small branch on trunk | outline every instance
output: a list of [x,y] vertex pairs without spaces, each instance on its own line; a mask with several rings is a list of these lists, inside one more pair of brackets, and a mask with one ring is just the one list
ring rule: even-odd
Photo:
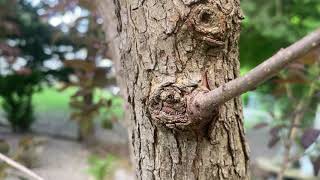
[[285,49],[282,49],[273,56],[262,63],[243,76],[235,79],[217,88],[205,93],[201,93],[197,94],[193,101],[190,102],[192,110],[196,110],[199,112],[196,114],[206,117],[211,113],[213,109],[222,104],[244,93],[253,89],[273,76],[289,64],[308,52],[313,48],[320,45],[320,28]]
[[0,160],[4,161],[6,163],[16,169],[26,174],[36,180],[45,180],[39,176],[24,166],[20,164],[13,160],[1,153],[0,154]]

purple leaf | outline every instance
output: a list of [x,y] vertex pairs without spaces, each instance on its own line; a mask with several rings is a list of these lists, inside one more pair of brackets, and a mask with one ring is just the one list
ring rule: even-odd
[[305,130],[301,138],[301,143],[304,149],[306,149],[312,144],[316,141],[320,134],[320,130],[311,128],[310,128],[306,130]]

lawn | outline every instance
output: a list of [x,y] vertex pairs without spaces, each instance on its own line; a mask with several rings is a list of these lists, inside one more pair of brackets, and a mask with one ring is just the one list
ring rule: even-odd
[[50,87],[46,87],[40,92],[35,94],[33,98],[33,104],[37,111],[41,111],[60,110],[67,111],[70,109],[69,106],[69,100],[71,96],[75,93],[76,89],[74,88],[69,88],[63,91],[59,91],[54,88]]

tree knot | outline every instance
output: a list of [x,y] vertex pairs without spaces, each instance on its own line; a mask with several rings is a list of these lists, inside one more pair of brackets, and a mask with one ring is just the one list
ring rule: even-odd
[[187,102],[185,96],[185,91],[181,88],[172,84],[171,85],[167,85],[161,86],[154,91],[150,98],[149,105],[149,109],[152,119],[153,119],[160,123],[172,128],[176,126],[178,124],[183,124],[187,123],[186,110]]
[[161,124],[173,129],[187,130],[188,129],[199,129],[204,123],[207,124],[213,118],[204,118],[200,116],[194,116],[198,112],[194,109],[189,107],[190,102],[191,102],[197,93],[195,92],[204,91],[200,89],[193,87],[179,86],[175,84],[171,84],[169,85],[163,85],[154,90],[149,100],[149,104],[148,108],[152,119],[157,123]]
[[225,43],[226,31],[226,16],[223,11],[216,6],[214,6],[211,4],[201,4],[193,8],[193,9],[187,21],[187,25],[191,28],[193,29],[194,34],[196,38],[206,43],[207,45],[217,47],[223,47]]

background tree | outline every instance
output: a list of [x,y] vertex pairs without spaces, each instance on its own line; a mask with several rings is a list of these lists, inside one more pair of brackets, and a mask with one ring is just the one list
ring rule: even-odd
[[[1,34],[2,43],[0,47],[2,51],[1,86],[4,87],[0,90],[3,98],[4,108],[8,115],[8,118],[14,127],[21,126],[21,129],[29,129],[34,119],[32,104],[32,95],[40,90],[44,81],[54,82],[50,86],[57,80],[64,83],[63,89],[76,86],[77,90],[71,100],[70,104],[74,111],[71,116],[79,125],[79,138],[84,139],[94,134],[94,121],[101,110],[109,109],[111,102],[117,102],[113,108],[118,109],[119,103],[119,99],[110,97],[103,99],[108,102],[101,103],[102,97],[97,98],[96,91],[106,87],[114,85],[114,80],[112,68],[112,63],[106,59],[107,55],[107,48],[104,38],[104,34],[101,27],[101,18],[96,14],[95,7],[89,1],[41,1],[35,4],[27,0],[11,1],[1,0],[3,10],[0,16],[3,20],[0,25],[3,27]],[[103,119],[104,126],[110,126],[111,119],[118,117],[120,113],[115,114],[112,110],[108,116]],[[35,36],[35,34],[41,34],[41,36]],[[70,76],[74,77],[72,82]],[[14,81],[20,83],[11,83]]]
[[[1,53],[0,82],[0,94],[3,99],[2,106],[11,125],[14,130],[28,130],[34,120],[32,101],[32,97],[35,92],[39,91],[41,83],[44,82],[48,73],[48,69],[44,67],[44,62],[53,56],[47,52],[53,41],[53,34],[55,30],[47,24],[43,22],[37,13],[37,9],[33,7],[25,1],[14,1],[1,0],[1,11],[0,16],[1,20],[0,47]],[[33,34],[42,34],[42,36],[36,36]]]
[[[94,128],[95,124],[94,121],[101,111],[103,109],[118,109],[119,103],[118,98],[108,98],[101,96],[97,98],[97,91],[110,86],[115,85],[115,80],[111,62],[108,58],[108,51],[107,44],[104,40],[104,33],[102,30],[102,24],[101,17],[97,15],[96,8],[89,0],[68,0],[66,1],[62,0],[52,4],[52,1],[43,1],[41,6],[45,9],[45,13],[41,16],[48,19],[49,22],[58,16],[73,18],[70,22],[60,22],[57,26],[61,31],[56,36],[56,42],[63,42],[67,45],[71,46],[73,48],[68,52],[61,52],[60,59],[64,62],[64,66],[74,70],[73,76],[74,76],[76,80],[65,82],[62,88],[63,89],[70,87],[76,87],[77,90],[70,100],[70,105],[74,110],[71,115],[71,119],[75,120],[79,126],[79,139],[84,140],[88,142],[93,140],[95,132]],[[107,111],[112,115],[103,119],[103,127],[110,127],[112,119],[114,120],[116,116],[119,117],[119,113],[117,114],[111,111]],[[71,56],[67,56],[70,52],[75,54],[79,52],[85,52],[85,55],[79,58],[75,55]],[[106,66],[103,64],[110,64]]]

